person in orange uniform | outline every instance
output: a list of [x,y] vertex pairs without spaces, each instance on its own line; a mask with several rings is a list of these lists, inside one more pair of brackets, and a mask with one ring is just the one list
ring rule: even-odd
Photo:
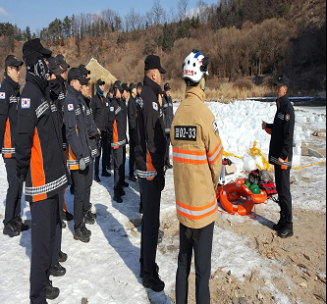
[[218,208],[216,193],[221,173],[222,164],[223,148],[219,133],[217,121],[212,113],[205,104],[205,77],[208,73],[208,58],[204,57],[199,51],[195,50],[184,60],[184,79],[187,85],[186,98],[178,109],[171,127],[171,135],[173,151],[174,177],[176,196],[177,215],[180,222],[180,250],[178,262],[178,269],[176,283],[176,304],[186,304],[188,297],[188,279],[191,267],[193,248],[195,253],[196,283],[196,304],[210,304],[209,280],[211,273],[211,260],[214,223],[218,216]]

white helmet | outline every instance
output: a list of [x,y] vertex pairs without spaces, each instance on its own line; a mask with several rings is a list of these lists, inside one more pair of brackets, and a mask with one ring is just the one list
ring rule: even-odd
[[197,50],[193,50],[191,54],[187,57],[186,58],[183,65],[183,79],[187,81],[191,81],[191,83],[196,84],[200,82],[204,75],[205,75],[209,76],[208,69],[209,58],[204,56],[202,53]]

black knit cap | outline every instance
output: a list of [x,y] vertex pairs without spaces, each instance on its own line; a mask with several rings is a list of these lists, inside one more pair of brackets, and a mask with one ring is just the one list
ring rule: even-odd
[[43,58],[50,58],[52,53],[53,52],[49,50],[43,47],[43,46],[41,43],[39,38],[35,38],[37,39],[32,39],[26,42],[25,43],[23,46],[23,54],[24,58],[27,56],[32,54],[33,53],[38,53],[42,54]]

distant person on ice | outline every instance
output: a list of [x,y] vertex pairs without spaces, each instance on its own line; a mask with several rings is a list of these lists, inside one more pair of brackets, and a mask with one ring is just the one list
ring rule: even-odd
[[208,58],[204,57],[199,51],[193,50],[191,54],[185,59],[183,77],[187,85],[186,98],[181,104],[177,111],[171,127],[171,136],[173,151],[174,177],[176,197],[177,215],[180,222],[180,250],[178,262],[178,269],[176,283],[176,304],[186,304],[188,299],[188,280],[191,268],[193,249],[195,254],[196,284],[196,304],[210,304],[210,298],[209,281],[211,273],[211,261],[214,224],[218,216],[218,206],[216,196],[216,192],[221,174],[223,149],[215,117],[205,104],[205,81],[208,74]]
[[286,238],[293,236],[292,198],[290,187],[290,171],[292,166],[293,152],[293,144],[295,120],[294,108],[290,102],[287,94],[290,82],[287,77],[282,75],[275,84],[277,85],[277,113],[273,124],[269,124],[263,121],[262,127],[267,133],[272,135],[271,139],[269,157],[269,163],[275,166],[276,185],[279,198],[279,203],[281,210],[281,217],[279,223],[272,228],[278,232],[279,237]]

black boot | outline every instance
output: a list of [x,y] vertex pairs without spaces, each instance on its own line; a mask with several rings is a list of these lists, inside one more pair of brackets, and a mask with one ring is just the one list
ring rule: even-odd
[[62,219],[66,221],[72,221],[74,218],[74,216],[67,211],[65,212],[63,212],[62,215]]
[[129,180],[135,183],[137,182],[137,180],[135,176],[131,176],[130,175]]
[[90,241],[90,237],[83,233],[83,232],[82,228],[77,228],[79,229],[75,229],[74,239],[77,240],[79,240],[85,243],[88,243]]
[[29,230],[30,227],[28,225],[24,224],[21,218],[20,217],[16,217],[15,220],[15,224],[17,228],[17,230],[21,232]]
[[157,274],[153,277],[151,277],[147,275],[144,275],[143,281],[143,285],[145,288],[149,288],[153,290],[155,292],[161,292],[163,291],[165,287],[165,283],[160,279],[158,274]]
[[50,275],[54,276],[55,277],[60,277],[65,275],[66,273],[66,269],[59,264],[61,263],[58,263],[58,264],[50,268]]
[[57,298],[59,296],[60,292],[59,288],[57,288],[52,286],[52,281],[49,281],[49,282],[46,288],[46,299],[53,300]]
[[168,161],[166,164],[166,168],[169,169],[173,169],[173,165]]
[[62,227],[64,230],[67,226],[67,225],[63,220],[62,222]]
[[58,259],[59,263],[63,263],[67,261],[68,257],[68,256],[67,254],[62,252],[61,250],[58,254]]
[[81,230],[83,234],[87,237],[90,237],[91,235],[91,231],[88,229],[87,229],[85,225],[81,227]]
[[158,238],[158,244],[161,244],[163,240],[165,233],[164,235],[164,231],[160,230],[159,229]]
[[94,177],[94,181],[98,183],[102,182],[101,181],[98,174],[95,174]]
[[286,227],[282,228],[278,233],[278,236],[283,239],[289,238],[293,236],[294,235],[293,228],[294,227]]
[[129,187],[129,184],[125,181],[122,182],[122,187],[127,188]]
[[20,231],[15,224],[15,222],[13,221],[9,223],[4,227],[3,232],[4,235],[8,235],[11,239],[12,238],[16,236],[18,236],[20,235]]
[[86,224],[93,225],[95,224],[95,220],[90,211],[88,211],[85,215],[84,219],[85,223]]
[[120,197],[122,196],[114,195],[113,200],[117,203],[123,203],[123,199]]
[[281,213],[281,217],[278,223],[279,224],[277,224],[273,226],[273,230],[277,232],[283,228],[285,224],[285,217],[283,213]]
[[111,177],[111,173],[105,170],[103,171],[102,172],[102,176],[105,177]]
[[122,197],[126,195],[126,193],[122,188],[120,195]]

